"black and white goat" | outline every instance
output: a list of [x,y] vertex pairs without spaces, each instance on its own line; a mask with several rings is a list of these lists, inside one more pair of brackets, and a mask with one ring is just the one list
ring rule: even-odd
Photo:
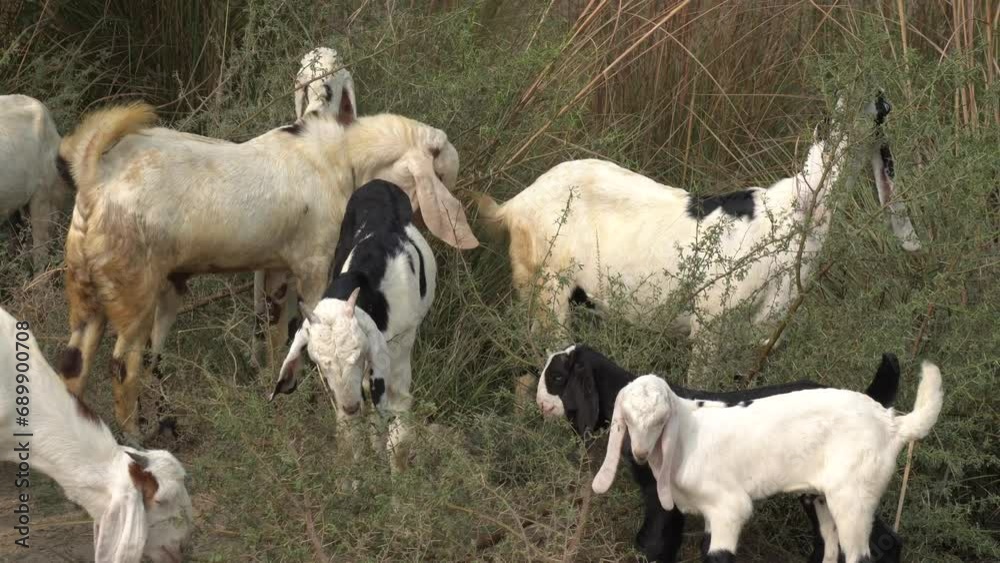
[[[754,187],[708,198],[662,184],[610,162],[591,159],[560,163],[501,206],[484,194],[478,198],[481,219],[496,230],[508,233],[513,285],[525,302],[533,296],[540,304],[540,322],[551,312],[560,326],[565,326],[573,297],[582,295],[601,308],[607,307],[615,287],[636,300],[623,312],[636,319],[680,288],[687,272],[704,275],[691,296],[692,306],[676,319],[677,328],[694,340],[705,324],[739,303],[754,307],[753,323],[759,326],[785,311],[798,295],[797,272],[806,280],[817,266],[815,258],[824,246],[834,209],[829,196],[844,168],[848,146],[845,121],[855,116],[839,106],[832,131],[822,136],[818,128],[801,171],[766,188]],[[888,145],[878,128],[890,110],[890,105],[881,96],[866,108],[866,118],[874,117],[878,138],[870,146],[870,157],[881,204],[889,206],[892,228],[906,250],[918,250],[919,242],[893,188],[893,165]],[[717,248],[704,248],[707,239],[718,239]],[[697,357],[709,357],[708,350]]]
[[70,394],[60,378],[46,361],[27,322],[20,322],[0,308],[0,365],[3,369],[0,385],[0,460],[19,464],[22,486],[30,486],[31,471],[40,471],[59,483],[69,499],[83,507],[94,520],[95,560],[99,563],[139,563],[143,555],[156,563],[179,563],[187,546],[193,526],[192,505],[185,484],[185,469],[173,455],[163,450],[139,450],[117,444],[107,426],[78,398]]
[[647,462],[655,478],[658,498],[663,508],[704,515],[709,542],[706,563],[733,563],[741,528],[752,514],[753,502],[780,493],[821,494],[830,517],[826,529],[834,529],[847,563],[871,563],[869,540],[876,508],[895,470],[897,456],[905,443],[927,436],[936,421],[944,401],[939,368],[925,360],[913,412],[900,417],[865,394],[839,389],[810,389],[757,399],[741,408],[718,408],[680,396],[662,379],[655,375],[640,376],[624,387],[615,400],[606,457],[592,484],[595,493],[605,493],[613,482],[626,433],[630,436],[632,456],[639,462]]
[[[581,438],[606,428],[612,419],[615,400],[619,392],[637,377],[599,352],[585,345],[578,344],[550,355],[540,376],[536,397],[537,404],[544,417],[565,416]],[[673,563],[681,546],[685,517],[679,509],[666,510],[661,506],[657,496],[655,479],[648,465],[637,463],[627,448],[624,454],[643,497],[645,509],[643,522],[635,539],[637,547],[650,562]],[[742,408],[760,398],[808,389],[817,389],[826,387],[808,379],[732,392],[711,392],[672,387],[678,396],[718,407]],[[815,495],[802,495],[801,501],[813,528],[813,551],[807,563],[836,563],[838,551],[835,532],[824,524],[830,522],[825,506]],[[887,408],[891,407],[896,397],[900,375],[898,361],[894,354],[884,354],[874,378],[865,393]],[[900,563],[902,541],[880,518],[876,518],[870,540],[874,563]]]
[[[374,180],[361,187],[349,199],[335,253],[332,280],[314,310],[299,302],[305,318],[284,361],[271,400],[277,393],[291,393],[297,385],[296,375],[304,349],[318,367],[321,377],[334,396],[339,420],[351,419],[361,414],[362,386],[368,367],[372,372],[370,384],[372,401],[383,416],[399,415],[409,410],[412,402],[410,391],[412,378],[411,355],[418,329],[434,301],[437,267],[430,247],[413,223],[413,211],[407,194],[390,182]],[[387,443],[394,471],[404,468],[407,457],[404,445],[409,431],[398,416],[391,422]]]

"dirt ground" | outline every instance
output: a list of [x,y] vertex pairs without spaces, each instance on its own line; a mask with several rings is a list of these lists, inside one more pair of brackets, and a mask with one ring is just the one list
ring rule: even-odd
[[13,528],[16,522],[13,512],[19,490],[15,487],[13,478],[7,478],[16,472],[13,463],[0,463],[0,520],[0,562],[35,563],[77,562],[82,563],[93,562],[93,525],[88,513],[65,499],[61,490],[53,481],[36,472],[32,474],[30,492],[31,500],[29,504],[31,519],[30,525],[29,548],[25,549],[14,544],[19,535]]

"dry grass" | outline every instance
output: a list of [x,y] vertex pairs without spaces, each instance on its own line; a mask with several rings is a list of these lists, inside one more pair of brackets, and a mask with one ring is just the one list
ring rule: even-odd
[[[460,183],[505,200],[558,161],[597,154],[671,184],[703,192],[766,184],[798,167],[811,127],[828,109],[835,90],[861,97],[881,86],[895,105],[888,129],[897,161],[897,183],[926,249],[908,256],[893,241],[861,171],[837,190],[838,213],[824,258],[833,264],[787,325],[786,342],[772,353],[758,379],[769,383],[804,377],[861,389],[883,351],[895,351],[904,361],[903,410],[912,404],[918,356],[936,359],[946,375],[946,407],[934,433],[916,449],[901,524],[909,561],[982,562],[1000,559],[998,403],[1000,289],[997,285],[1000,227],[996,149],[1000,141],[1000,97],[997,35],[1000,6],[988,1],[897,2],[588,0],[451,2],[262,0],[138,2],[54,1],[5,3],[0,25],[17,18],[9,47],[0,48],[0,87],[44,99],[65,133],[88,107],[139,97],[153,101],[182,129],[240,140],[292,119],[291,79],[300,55],[317,44],[332,44],[345,54],[355,76],[362,113],[393,110],[448,130],[463,158]],[[190,468],[198,513],[198,561],[566,561],[621,560],[628,557],[640,507],[632,487],[621,482],[609,497],[588,498],[589,457],[568,428],[512,408],[513,378],[537,369],[547,343],[528,337],[525,309],[512,300],[505,248],[491,243],[465,255],[437,245],[441,281],[437,302],[418,340],[415,362],[416,417],[426,421],[412,471],[393,481],[383,461],[336,452],[333,414],[314,379],[273,406],[263,399],[274,376],[251,355],[252,311],[242,276],[197,279],[192,300],[230,291],[232,295],[182,314],[163,361],[164,380],[144,390],[146,406],[161,392],[180,421],[181,438],[170,446]],[[574,333],[636,371],[655,371],[674,381],[684,375],[691,350],[664,329],[672,304],[637,326],[616,317],[575,319]],[[51,359],[66,338],[66,314],[59,272],[32,277],[22,251],[0,250],[0,304],[34,323]],[[745,534],[740,554],[745,561],[804,561],[806,526],[792,500],[763,502]],[[732,374],[751,370],[758,334],[738,311],[711,328],[723,351],[714,361],[717,388],[733,388]],[[103,346],[88,396],[98,412],[111,419],[110,385],[101,376],[111,344]],[[50,488],[37,510],[56,517],[66,508]],[[883,517],[893,518],[901,485],[897,478],[883,499]],[[684,561],[697,561],[697,522],[691,522]]]

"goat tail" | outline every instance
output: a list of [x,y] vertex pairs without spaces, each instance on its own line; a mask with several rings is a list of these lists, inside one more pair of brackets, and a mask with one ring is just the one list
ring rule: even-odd
[[149,127],[156,119],[155,109],[149,104],[139,102],[98,110],[87,115],[73,133],[62,141],[59,154],[69,163],[72,176],[77,185],[77,206],[85,217],[89,212],[97,185],[99,159],[106,151],[123,137]]
[[479,222],[482,223],[490,237],[496,239],[501,238],[508,229],[504,217],[502,206],[496,202],[493,198],[484,193],[468,190],[477,206]]
[[937,420],[943,404],[943,392],[941,375],[938,366],[924,360],[921,367],[921,379],[918,389],[913,412],[898,418],[898,436],[906,442],[926,437]]

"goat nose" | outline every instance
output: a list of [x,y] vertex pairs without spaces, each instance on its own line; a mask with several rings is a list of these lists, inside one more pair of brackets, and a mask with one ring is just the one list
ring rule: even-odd
[[646,452],[638,452],[633,454],[636,460],[639,464],[645,464],[647,461],[648,453]]
[[346,415],[355,415],[360,409],[360,403],[356,403],[349,405],[343,405],[342,409]]

